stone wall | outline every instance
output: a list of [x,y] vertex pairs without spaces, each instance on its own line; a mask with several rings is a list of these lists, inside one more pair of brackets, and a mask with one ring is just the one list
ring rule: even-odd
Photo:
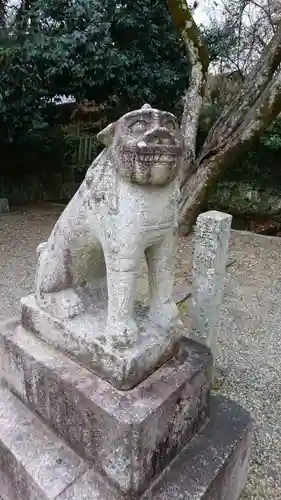
[[234,215],[243,216],[264,217],[268,217],[276,220],[277,221],[281,221],[281,190],[278,186],[275,188],[266,187],[262,188],[250,183],[242,182],[225,182],[227,181],[219,183],[212,193],[207,204],[207,208],[225,211]]

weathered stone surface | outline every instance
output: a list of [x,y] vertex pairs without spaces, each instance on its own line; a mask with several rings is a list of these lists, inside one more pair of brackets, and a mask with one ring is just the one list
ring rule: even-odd
[[212,358],[208,349],[188,340],[183,341],[180,350],[175,358],[169,361],[134,389],[129,391],[120,391],[52,348],[30,333],[26,331],[14,321],[1,325],[1,340],[2,376],[12,390],[16,393],[33,409],[74,449],[82,456],[95,463],[105,475],[123,491],[131,494],[143,491],[152,477],[156,477],[196,432],[205,420],[208,409],[211,375]]
[[196,235],[193,266],[192,299],[191,315],[192,319],[192,332],[191,336],[196,340],[205,344],[211,348],[214,358],[216,357],[216,344],[219,326],[220,316],[220,310],[222,302],[230,233],[232,217],[233,216],[215,211],[209,211],[198,216],[196,224]]
[[10,476],[9,478],[0,468],[0,499],[3,500],[19,500],[17,492],[15,487],[11,480]]
[[21,300],[22,312],[21,320],[24,327],[34,332],[42,339],[66,353],[97,375],[111,383],[115,387],[123,390],[130,389],[150,375],[156,368],[170,358],[175,350],[183,334],[181,328],[173,328],[166,330],[152,324],[146,319],[145,310],[140,309],[136,314],[136,322],[141,333],[137,340],[133,338],[133,343],[129,338],[126,346],[121,342],[117,332],[113,331],[105,337],[104,332],[106,324],[106,311],[101,308],[97,314],[84,313],[77,317],[66,320],[56,319],[37,305],[34,297],[31,295]]
[[204,428],[176,458],[161,476],[143,496],[141,500],[174,500],[179,498],[187,500],[238,500],[245,485],[248,471],[253,429],[252,421],[249,413],[237,404],[222,397],[213,397],[211,407],[211,420]]
[[[182,451],[163,473],[140,498],[140,500],[174,500],[179,498],[187,500],[238,500],[246,480],[252,436],[252,423],[248,413],[238,405],[223,398],[214,397],[212,401],[211,410],[211,419],[203,429]],[[93,469],[88,469],[83,473],[76,476],[75,480],[56,496],[56,500],[128,500],[128,496],[113,488]],[[19,490],[16,497],[12,497],[13,491],[9,485],[0,483],[0,494],[7,492],[11,494],[3,500],[54,500],[53,489],[57,484],[58,480],[54,482],[51,488],[45,491],[45,495],[36,495],[42,484],[43,479],[51,472],[44,467],[41,460],[33,461],[33,468],[30,467],[29,461],[22,452],[21,466],[22,478],[26,478],[23,489]],[[50,469],[60,472],[62,464]],[[18,477],[19,469],[13,469],[14,476]],[[33,426],[27,428],[32,436]],[[26,442],[31,446],[30,440]],[[33,453],[38,454],[37,450]],[[36,417],[34,421],[36,426]]]
[[0,213],[8,213],[9,211],[9,204],[8,199],[4,198],[0,198]]
[[[183,144],[179,126],[174,115],[145,105],[140,109],[128,113],[99,133],[98,137],[106,147],[89,168],[85,179],[57,222],[47,242],[39,244],[35,293],[36,301],[40,307],[61,320],[78,317],[93,304],[105,310],[106,318],[103,332],[106,344],[110,344],[114,336],[118,341],[118,348],[125,350],[129,343],[137,343],[143,332],[136,321],[134,312],[136,289],[136,274],[141,258],[146,257],[150,287],[150,300],[147,321],[161,327],[165,342],[165,332],[179,324],[179,312],[172,298],[174,263],[175,229],[178,223],[179,184],[177,177],[182,160]],[[159,343],[159,331],[156,327],[155,335]],[[148,334],[153,337],[153,327]],[[77,335],[80,328],[77,322]]]
[[93,469],[88,471],[81,477],[70,487],[63,493],[59,496],[57,500],[129,500],[127,496],[125,497],[122,493],[117,491],[104,481],[104,479]]
[[[4,481],[0,488],[0,494],[11,500],[12,495],[16,494],[17,500],[53,500],[87,470],[87,465],[69,448],[64,444],[27,409],[24,405],[5,389],[0,387],[0,467]],[[8,477],[12,484],[10,488],[8,484]]]

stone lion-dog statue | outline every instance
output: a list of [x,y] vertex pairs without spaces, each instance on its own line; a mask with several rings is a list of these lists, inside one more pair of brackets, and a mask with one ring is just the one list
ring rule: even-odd
[[62,319],[70,319],[83,313],[87,307],[87,301],[96,300],[94,293],[102,282],[107,286],[107,331],[114,331],[116,335],[137,336],[138,330],[134,316],[137,272],[141,258],[145,255],[148,268],[150,295],[148,319],[165,329],[180,323],[178,308],[172,299],[175,243],[175,233],[178,222],[179,183],[178,176],[182,159],[182,138],[175,116],[170,113],[158,110],[146,104],[141,109],[129,112],[100,132],[97,137],[106,146],[90,166],[80,187],[63,212],[55,225],[47,242],[41,243],[37,250],[38,257],[35,294],[37,304],[53,316]]

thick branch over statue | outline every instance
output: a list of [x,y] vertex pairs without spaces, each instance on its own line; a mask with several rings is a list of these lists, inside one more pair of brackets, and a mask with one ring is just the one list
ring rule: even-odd
[[199,156],[196,161],[194,173],[186,181],[183,187],[180,208],[180,225],[185,233],[189,231],[194,219],[198,213],[207,193],[209,187],[214,184],[221,172],[231,163],[234,154],[238,154],[245,145],[260,135],[281,112],[281,73],[278,67],[281,62],[281,26],[274,36],[271,42],[266,48],[262,56],[243,86],[235,101],[228,106],[210,132]]
[[180,32],[186,48],[188,58],[191,64],[191,73],[189,81],[189,86],[185,94],[183,115],[182,116],[181,129],[184,140],[185,148],[185,158],[182,176],[182,185],[193,170],[195,159],[196,139],[200,112],[203,100],[206,78],[208,71],[208,52],[198,28],[194,20],[191,12],[185,0],[168,0],[168,5],[171,12],[174,25]]
[[[203,147],[203,151],[201,156],[206,156],[209,150],[222,146],[235,131],[238,130],[245,118],[245,114],[253,107],[254,107],[265,91],[271,84],[273,77],[278,71],[279,66],[281,62],[281,26],[270,42],[265,48],[260,58],[250,74],[246,79],[238,95],[223,112],[218,120],[212,128]],[[270,123],[277,115],[273,116],[264,109],[265,114],[269,113]],[[268,125],[265,115],[264,117],[265,123]]]
[[185,97],[185,104],[182,119],[182,130],[186,151],[181,188],[180,219],[181,232],[186,235],[190,230],[195,218],[198,214],[210,187],[214,184],[224,169],[231,164],[234,155],[238,155],[243,149],[246,144],[260,136],[270,123],[274,121],[281,111],[281,76],[280,72],[281,56],[281,25],[276,31],[271,41],[265,48],[256,64],[246,79],[237,96],[225,109],[210,131],[208,136],[199,155],[195,159],[195,149],[199,117],[204,95],[204,85],[208,69],[208,53],[186,1],[182,0],[167,0],[175,26],[179,29],[187,50],[188,56],[192,66],[190,84]]

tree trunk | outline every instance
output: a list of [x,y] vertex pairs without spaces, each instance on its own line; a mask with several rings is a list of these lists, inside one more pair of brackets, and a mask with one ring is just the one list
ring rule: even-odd
[[265,129],[281,113],[281,25],[277,30],[271,41],[265,49],[253,70],[245,81],[237,97],[223,112],[211,130],[198,157],[195,160],[195,148],[199,116],[203,98],[205,81],[208,67],[206,53],[200,34],[185,0],[167,0],[175,26],[180,29],[193,68],[190,86],[186,93],[182,122],[182,130],[185,146],[185,155],[181,187],[180,218],[180,228],[181,234],[186,234],[191,230],[194,220],[198,214],[209,189],[215,182],[225,168],[230,164],[233,157],[241,153],[246,144],[262,134]]
[[0,38],[2,38],[3,37],[6,26],[6,14],[7,4],[7,0],[0,0]]
[[175,26],[180,32],[186,48],[187,56],[192,66],[191,73],[189,80],[189,86],[185,94],[183,116],[182,114],[181,130],[184,142],[184,159],[181,177],[181,185],[183,186],[184,182],[193,173],[195,162],[195,154],[197,133],[200,111],[202,106],[208,70],[208,65],[209,61],[207,48],[204,44],[199,30],[194,20],[185,0],[168,0],[168,6],[172,15],[173,22]]

